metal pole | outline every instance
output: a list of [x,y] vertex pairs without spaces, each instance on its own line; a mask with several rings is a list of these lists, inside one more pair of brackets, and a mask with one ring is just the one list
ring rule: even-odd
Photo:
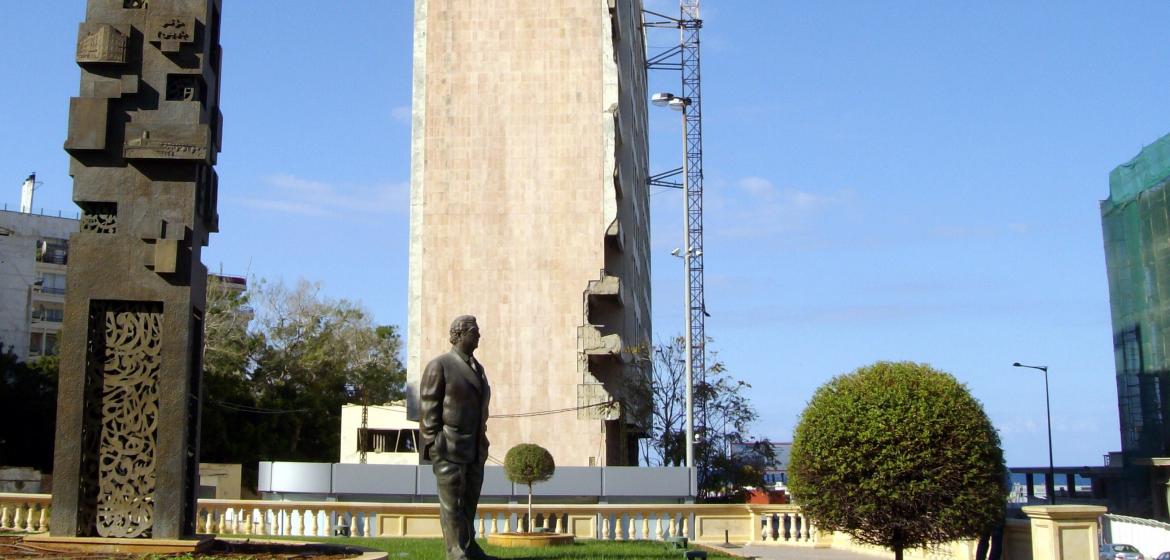
[[[689,230],[689,209],[687,204],[689,184],[688,177],[684,169],[682,184],[683,188],[684,238],[684,295],[685,325],[685,432],[686,466],[693,470],[696,466],[694,462],[694,413],[692,359],[691,270],[691,250]],[[687,104],[684,100],[682,107],[682,120],[683,160],[685,167],[687,160],[686,114],[687,110]]]
[[[1044,372],[1046,404],[1047,428],[1048,441],[1049,461],[1048,475],[1046,482],[1046,491],[1049,497],[1049,503],[1055,506],[1056,502],[1054,479],[1054,469],[1050,405],[1048,375],[1048,370],[1046,366],[1040,369]],[[1069,481],[1070,486],[1075,482]]]
[[[1046,477],[1045,488],[1049,503],[1055,505],[1056,501],[1055,491],[1053,450],[1048,375],[1048,366],[1035,366],[1023,364],[1016,362],[1012,366],[1040,370],[1044,375],[1047,429],[1048,443],[1049,465]],[[1075,485],[1075,476],[1074,479],[1068,481],[1070,486]],[[1031,491],[1031,482],[1029,481],[1029,491]]]

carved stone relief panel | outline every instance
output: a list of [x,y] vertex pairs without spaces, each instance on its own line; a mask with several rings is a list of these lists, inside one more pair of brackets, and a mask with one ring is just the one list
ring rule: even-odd
[[113,202],[77,202],[82,209],[80,230],[102,234],[113,234],[117,232],[117,204]]
[[114,26],[110,24],[85,22],[80,25],[76,56],[76,62],[81,63],[103,63],[122,64],[127,62],[127,49],[129,30],[129,25]]
[[178,52],[182,44],[195,42],[195,17],[187,15],[157,14],[149,16],[148,27],[146,37],[148,41],[159,45],[160,50],[164,52]]
[[98,398],[101,405],[87,407],[98,415],[97,424],[89,427],[98,430],[88,444],[97,444],[89,459],[96,467],[96,501],[93,505],[97,535],[104,537],[132,537],[149,536],[152,527],[156,476],[155,459],[159,412],[158,379],[161,361],[162,304],[155,302],[92,301],[91,305],[87,367],[88,398]]

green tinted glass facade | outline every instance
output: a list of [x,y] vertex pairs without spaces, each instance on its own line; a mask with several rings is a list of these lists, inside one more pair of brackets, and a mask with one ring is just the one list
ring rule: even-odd
[[1170,456],[1170,434],[1166,428],[1170,411],[1170,238],[1170,134],[1143,149],[1133,160],[1117,167],[1110,173],[1110,197],[1100,203],[1112,315],[1122,448],[1127,458]]

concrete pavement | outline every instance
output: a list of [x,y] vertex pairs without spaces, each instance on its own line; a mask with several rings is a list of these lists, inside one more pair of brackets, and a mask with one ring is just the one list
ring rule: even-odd
[[870,555],[847,551],[835,550],[828,548],[819,548],[791,546],[748,545],[746,546],[730,547],[725,549],[721,547],[712,547],[733,555],[770,560],[776,559],[781,560],[881,560],[883,556]]

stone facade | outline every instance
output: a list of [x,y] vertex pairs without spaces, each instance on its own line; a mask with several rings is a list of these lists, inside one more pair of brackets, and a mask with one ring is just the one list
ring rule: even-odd
[[215,160],[220,147],[221,116],[218,105],[220,65],[219,0],[89,0],[85,20],[78,29],[76,60],[81,68],[80,95],[71,99],[66,143],[74,183],[73,198],[82,211],[80,230],[69,239],[70,259],[61,354],[51,531],[54,537],[86,537],[174,539],[195,537],[203,318],[207,272],[199,258],[211,232],[217,231]]
[[[484,337],[475,356],[485,365],[493,391],[488,433],[497,460],[513,445],[529,441],[548,448],[561,466],[637,464],[636,442],[649,423],[647,352],[651,336],[650,314],[645,49],[639,0],[553,0],[537,2],[510,0],[416,0],[414,60],[408,344],[408,403],[413,417],[417,410],[417,381],[427,360],[449,348],[447,328],[454,316],[475,314]],[[505,415],[558,410],[556,414],[518,418]]]

